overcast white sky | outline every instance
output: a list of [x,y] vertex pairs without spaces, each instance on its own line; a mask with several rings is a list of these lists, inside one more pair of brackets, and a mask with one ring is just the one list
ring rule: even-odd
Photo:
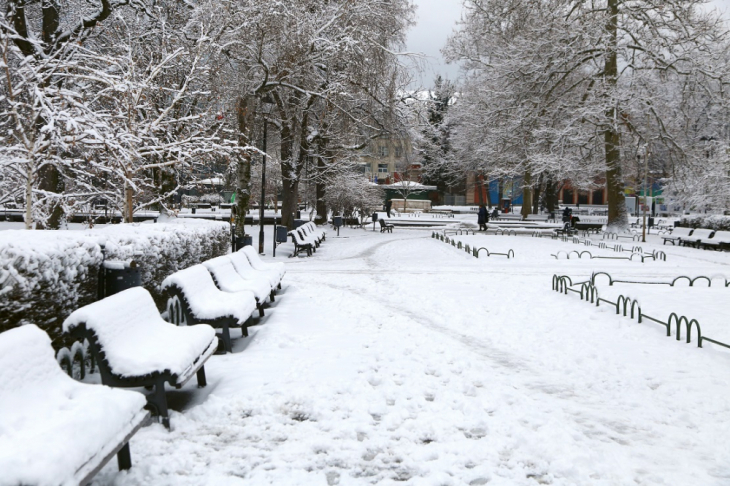
[[[421,86],[428,87],[433,86],[433,80],[437,74],[453,80],[458,77],[459,71],[457,66],[445,64],[439,50],[445,45],[447,38],[454,28],[456,23],[460,18],[462,6],[462,0],[413,0],[418,7],[417,18],[417,25],[409,32],[407,49],[411,52],[420,52],[429,57],[430,65],[420,79]],[[730,0],[711,0],[710,5],[718,8],[727,14],[730,9]]]

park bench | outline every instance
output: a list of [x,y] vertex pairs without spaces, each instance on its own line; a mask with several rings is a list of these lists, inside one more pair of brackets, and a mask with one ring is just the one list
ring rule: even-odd
[[168,308],[168,317],[174,322],[180,322],[184,320],[188,326],[195,324],[208,324],[215,328],[221,329],[224,349],[227,353],[232,351],[230,335],[230,327],[240,327],[243,337],[248,336],[247,326],[251,323],[251,315],[256,309],[256,302],[254,296],[250,291],[234,292],[223,292],[217,288],[213,279],[205,266],[199,264],[177,272],[167,277],[161,284],[161,290],[169,295]]
[[7,485],[86,485],[115,454],[120,470],[132,468],[129,441],[150,415],[144,408],[145,399],[142,393],[77,382],[63,372],[56,361],[50,339],[44,331],[32,324],[2,332],[0,338],[0,484]]
[[303,229],[307,235],[312,235],[316,238],[317,242],[317,247],[321,243],[326,239],[326,231],[316,226],[316,224],[312,222],[308,222],[301,226],[300,229]]
[[[268,275],[273,287],[281,288],[281,282],[286,272],[284,264],[280,262],[268,263],[264,262],[253,248],[249,246],[245,246],[244,248],[233,254],[230,256],[234,259],[237,254],[244,254],[253,269]],[[234,260],[234,266],[236,263],[235,258]]]
[[546,221],[549,219],[549,215],[530,214],[529,216],[528,214],[526,220],[529,221],[548,222]]
[[383,219],[378,219],[381,229],[380,233],[388,232],[392,233],[392,231],[394,227],[394,225],[390,223],[388,223]]
[[299,231],[293,230],[288,233],[291,236],[295,246],[293,256],[297,256],[300,252],[305,251],[307,254],[307,256],[311,256],[315,250],[315,246],[312,242],[305,240],[302,236]]
[[671,242],[674,246],[677,242],[681,243],[681,238],[686,238],[692,235],[694,230],[691,228],[677,227],[672,231],[671,235],[662,237],[664,245],[667,242]]
[[314,234],[308,231],[303,225],[299,227],[294,230],[299,233],[301,240],[312,245],[315,253],[317,248],[319,248],[320,244],[320,239]]
[[167,428],[170,424],[165,391],[165,382],[179,389],[195,374],[200,387],[206,386],[204,364],[218,347],[214,329],[207,325],[177,327],[163,320],[150,293],[142,287],[134,287],[83,307],[73,312],[63,323],[64,332],[72,335],[81,341],[88,340],[90,349],[99,368],[102,384],[114,387],[153,387],[154,391],[147,398],[148,405]]
[[247,256],[240,250],[229,255],[225,256],[230,262],[235,271],[241,278],[255,281],[261,286],[262,290],[265,288],[271,302],[275,302],[275,290],[279,282],[272,273],[257,270],[253,268]]
[[719,250],[730,249],[730,231],[715,231],[711,237],[707,238],[703,238],[699,240],[699,245],[706,248],[710,248]]
[[679,241],[684,246],[691,246],[697,248],[699,247],[699,242],[704,239],[708,239],[712,237],[714,230],[709,229],[697,228],[692,232],[691,236],[681,237]]
[[202,262],[210,273],[217,287],[224,292],[249,292],[253,294],[260,317],[264,317],[264,307],[267,297],[271,295],[272,289],[269,280],[265,275],[257,276],[249,273],[245,275],[238,271],[228,254]]

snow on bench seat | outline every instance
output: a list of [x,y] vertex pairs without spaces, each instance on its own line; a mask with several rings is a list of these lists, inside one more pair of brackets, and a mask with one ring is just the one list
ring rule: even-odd
[[222,329],[222,337],[226,351],[231,352],[231,345],[229,329],[235,326],[241,326],[243,336],[248,336],[247,324],[256,308],[256,301],[253,293],[249,291],[233,292],[224,292],[217,288],[212,277],[204,265],[199,264],[177,272],[167,277],[161,284],[162,291],[167,292],[170,297],[179,301],[188,324],[204,323]]
[[124,378],[145,376],[162,371],[166,371],[181,380],[189,377],[194,362],[216,342],[214,329],[206,325],[182,327],[176,327],[162,319],[150,294],[143,287],[134,287],[74,311],[63,323],[64,332],[72,333],[76,327],[83,326],[94,333],[114,374]]
[[120,468],[130,467],[128,442],[147,416],[145,396],[137,392],[115,389],[106,386],[85,384],[77,382],[64,373],[56,361],[49,336],[33,324],[0,333],[0,485],[59,485],[86,484],[113,455],[119,452]]
[[249,318],[256,308],[255,301],[251,292],[231,293],[224,292],[217,288],[205,265],[199,264],[177,272],[167,277],[161,285],[163,291],[175,285],[184,292],[191,310],[198,320],[213,320],[223,317],[230,316],[234,318],[239,325],[243,325]]
[[225,255],[202,262],[212,276],[219,289],[225,292],[251,292],[256,300],[256,304],[259,309],[260,316],[263,316],[263,305],[270,294],[272,289],[268,278],[264,275],[259,275],[247,276],[239,273],[228,255]]
[[214,329],[206,325],[178,327],[166,322],[162,319],[150,294],[143,287],[134,287],[74,311],[63,323],[64,332],[72,334],[79,339],[89,339],[91,352],[95,355],[103,384],[118,387],[154,387],[154,392],[147,397],[148,404],[156,413],[166,427],[170,426],[165,391],[165,382],[179,388],[196,374],[199,386],[206,386],[204,363],[217,350],[218,342]]
[[268,274],[273,284],[281,288],[280,284],[286,272],[284,263],[279,262],[271,263],[263,262],[259,256],[253,248],[249,246],[246,246],[237,253],[243,253],[248,259],[252,267],[256,270],[264,272]]

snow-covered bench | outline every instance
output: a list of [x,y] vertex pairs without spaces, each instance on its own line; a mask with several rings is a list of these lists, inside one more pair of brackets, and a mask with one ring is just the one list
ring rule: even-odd
[[298,230],[293,230],[288,233],[291,236],[295,246],[294,252],[292,256],[297,256],[300,252],[305,251],[308,256],[312,256],[312,254],[315,250],[315,246],[312,242],[308,241],[302,236]]
[[313,233],[309,230],[303,225],[295,229],[298,233],[303,241],[309,243],[313,246],[314,252],[320,245],[320,239]]
[[730,249],[730,231],[715,231],[711,237],[707,238],[703,238],[698,241],[699,245],[706,248],[721,249]]
[[304,229],[305,232],[314,236],[318,240],[318,245],[323,242],[326,238],[326,231],[316,226],[316,224],[312,222],[308,222],[301,226],[300,228]]
[[698,247],[701,240],[711,238],[715,230],[699,228],[693,231],[690,236],[680,237],[680,243],[684,246],[689,245],[693,247]]
[[195,374],[200,387],[206,386],[204,364],[217,349],[217,341],[214,329],[206,325],[177,327],[163,320],[150,293],[140,286],[116,294],[76,310],[63,322],[63,330],[80,340],[88,339],[91,351],[99,368],[102,384],[114,387],[154,387],[154,392],[147,397],[148,406],[159,416],[163,424],[169,428],[169,417],[165,392],[165,382],[179,389]]
[[231,259],[228,255],[225,255],[202,262],[213,278],[214,282],[219,289],[225,292],[248,292],[252,294],[259,312],[260,317],[264,317],[264,305],[272,290],[269,280],[264,276],[257,278],[250,276],[245,276],[238,272]]
[[242,278],[256,281],[262,288],[266,288],[271,302],[275,302],[275,293],[277,286],[280,282],[280,277],[269,272],[254,269],[245,253],[241,250],[226,256],[235,270]]
[[674,245],[679,242],[681,242],[680,238],[686,238],[690,236],[695,231],[691,228],[681,227],[677,227],[673,229],[673,230],[670,236],[662,237],[664,245],[669,241]]
[[46,333],[34,325],[27,325],[0,333],[0,485],[54,485],[87,484],[116,453],[120,470],[131,468],[131,456],[128,442],[141,426],[149,414],[144,408],[146,399],[138,392],[114,389],[104,386],[79,383],[64,373],[56,361],[50,339]]
[[[268,276],[273,286],[281,289],[281,283],[286,272],[284,263],[280,262],[269,263],[263,262],[257,252],[250,246],[246,246],[242,249],[235,253],[237,254],[241,253],[246,256],[251,266],[257,271],[262,272]],[[237,265],[237,270],[241,273],[241,269]],[[234,259],[234,265],[236,264],[235,257]],[[232,253],[232,257],[236,256]]]
[[388,232],[392,233],[392,231],[394,227],[394,225],[390,223],[388,223],[383,219],[378,219],[381,229],[380,233]]
[[232,352],[230,333],[230,327],[240,327],[244,337],[248,335],[247,327],[250,322],[252,313],[256,311],[256,302],[254,296],[250,291],[234,292],[224,292],[217,288],[213,279],[205,266],[199,264],[177,272],[167,277],[161,284],[161,290],[168,294],[173,303],[168,305],[168,309],[173,308],[184,316],[184,320],[188,326],[195,324],[207,324],[222,330],[222,336],[225,352]]

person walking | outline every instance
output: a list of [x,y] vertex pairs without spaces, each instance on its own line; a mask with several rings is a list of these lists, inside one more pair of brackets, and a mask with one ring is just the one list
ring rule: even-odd
[[487,226],[486,224],[488,219],[487,212],[486,208],[484,204],[483,204],[479,206],[478,217],[479,231],[485,231],[487,230]]
[[385,204],[386,208],[387,215],[390,219],[391,216],[392,202],[392,200],[387,200]]

